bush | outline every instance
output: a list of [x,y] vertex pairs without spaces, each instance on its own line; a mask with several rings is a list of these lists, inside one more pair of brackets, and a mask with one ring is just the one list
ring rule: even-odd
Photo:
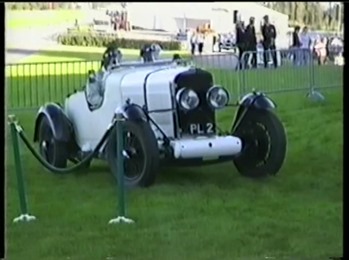
[[68,33],[59,35],[57,40],[60,44],[64,45],[85,46],[106,47],[110,44],[116,45],[120,48],[136,49],[140,49],[145,44],[149,44],[156,43],[160,45],[163,50],[181,50],[181,43],[178,41],[156,41],[136,39],[116,38],[112,35],[106,35],[91,33],[82,33],[84,32],[79,33],[75,33],[69,34]]

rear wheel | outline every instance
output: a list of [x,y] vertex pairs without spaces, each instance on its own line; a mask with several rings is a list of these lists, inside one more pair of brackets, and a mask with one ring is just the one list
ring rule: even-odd
[[235,166],[242,175],[255,178],[262,177],[269,175],[274,175],[278,173],[284,161],[286,155],[287,141],[285,130],[281,122],[273,112],[266,110],[259,110],[251,108],[245,115],[241,123],[233,134],[241,139],[243,143],[243,149],[240,156],[234,159]]
[[66,143],[56,140],[53,134],[52,129],[47,119],[44,115],[40,122],[38,133],[39,152],[42,157],[51,165],[58,168],[66,168],[67,164],[67,147]]
[[[155,182],[156,177],[159,166],[159,154],[157,141],[153,131],[148,122],[137,122],[125,121],[123,126],[124,146],[124,174],[125,185],[132,187],[138,186],[143,187],[147,187],[151,185]],[[108,162],[113,174],[117,179],[117,171],[116,128],[114,128],[108,141],[107,154]]]

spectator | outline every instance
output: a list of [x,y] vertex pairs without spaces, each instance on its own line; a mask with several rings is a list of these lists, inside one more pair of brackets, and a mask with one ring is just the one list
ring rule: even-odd
[[244,57],[243,54],[246,50],[246,41],[244,23],[240,21],[236,23],[236,45],[239,51],[240,68],[245,65],[243,62],[242,58]]
[[[255,23],[255,18],[253,17],[251,17],[249,21],[249,25],[246,28],[246,41],[247,45],[246,47],[247,51],[251,51],[252,53],[251,66],[254,68],[258,67],[257,66],[257,55],[256,51],[257,47],[257,40],[256,35],[254,21]],[[249,60],[246,60],[246,64],[247,62]]]
[[195,51],[197,42],[197,35],[196,31],[193,31],[190,38],[191,52],[192,55],[195,55]]
[[323,36],[319,42],[318,40],[314,47],[317,57],[319,66],[320,65],[323,65],[325,62],[327,55],[326,44],[326,40]]
[[330,47],[331,43],[330,45],[331,42],[329,37],[326,37],[326,48],[327,56],[326,61],[330,61],[331,60],[331,56]]
[[269,18],[267,14],[262,18],[264,19],[264,23],[261,29],[262,34],[263,38],[264,59],[264,65],[267,69],[269,58],[269,52],[271,52],[272,60],[275,68],[277,67],[276,48],[275,44],[276,34],[276,30],[274,25],[269,22]]
[[311,38],[308,31],[308,27],[306,25],[303,29],[301,35],[300,33],[301,51],[301,64],[304,65],[308,65],[308,64],[310,61],[311,56],[310,53],[311,42]]
[[156,43],[153,43],[151,46],[151,51],[152,49],[153,53],[154,60],[158,60],[160,57],[160,56],[162,49],[160,45]]
[[151,45],[149,44],[145,44],[140,50],[140,56],[144,63],[153,62],[154,60],[154,52]]
[[300,26],[295,26],[294,32],[292,34],[292,47],[294,55],[293,56],[293,61],[296,66],[300,65],[300,50],[301,44],[299,36],[300,30]]

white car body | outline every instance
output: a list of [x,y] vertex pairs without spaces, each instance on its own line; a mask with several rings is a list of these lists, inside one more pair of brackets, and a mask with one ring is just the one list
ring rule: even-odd
[[[179,66],[172,63],[167,65],[157,66],[149,64],[139,68],[123,67],[110,71],[103,82],[105,91],[103,102],[100,108],[92,111],[89,109],[84,91],[77,92],[66,99],[64,109],[67,116],[72,123],[76,137],[76,141],[81,150],[85,152],[93,150],[101,139],[112,120],[116,110],[125,104],[127,100],[142,107],[147,104],[147,111],[162,110],[164,111],[149,114],[151,117],[171,141],[171,145],[174,151],[174,158],[192,158],[218,156],[228,156],[236,154],[241,151],[241,140],[233,136],[209,136],[194,137],[190,135],[175,139],[175,133],[176,129],[174,124],[173,113],[170,109],[174,107],[174,80],[177,75],[194,68],[187,66]],[[156,126],[152,123],[152,128],[159,142],[159,148],[161,149],[162,141],[162,134]]]
[[[217,163],[225,161],[233,161],[239,172],[243,175],[251,177],[258,177],[276,174],[282,165],[286,152],[287,140],[283,126],[272,110],[276,107],[273,101],[262,93],[254,92],[245,95],[236,106],[235,118],[229,131],[223,132],[217,125],[217,110],[234,105],[229,103],[229,94],[225,87],[215,85],[213,74],[206,70],[186,65],[185,61],[174,56],[171,61],[155,61],[143,63],[129,63],[120,65],[117,61],[117,54],[107,50],[108,57],[103,59],[101,70],[96,74],[89,70],[87,83],[84,90],[68,95],[63,106],[58,103],[47,103],[39,109],[34,129],[34,142],[38,142],[40,155],[53,167],[47,167],[54,172],[61,172],[56,168],[66,168],[68,160],[75,163],[77,167],[89,168],[92,158],[99,158],[107,161],[114,176],[119,180],[123,178],[125,185],[147,187],[154,183],[161,162],[167,165],[197,165]],[[123,120],[123,124],[118,124],[119,120]],[[94,98],[97,94],[102,98]]]

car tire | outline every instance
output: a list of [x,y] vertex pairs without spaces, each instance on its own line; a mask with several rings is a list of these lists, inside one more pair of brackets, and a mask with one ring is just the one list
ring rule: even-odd
[[[154,133],[149,123],[147,122],[139,122],[125,121],[123,125],[124,140],[124,150],[129,158],[124,158],[125,176],[124,174],[125,186],[132,187],[147,187],[153,184],[155,181],[159,166],[159,153],[157,141]],[[118,179],[117,172],[116,128],[114,127],[109,138],[107,150],[107,159],[113,175]],[[136,159],[142,160],[140,169],[132,170],[132,166],[136,169]],[[138,144],[132,147],[128,142],[133,140],[137,140]]]
[[285,130],[282,124],[276,115],[271,111],[251,108],[247,112],[234,133],[234,136],[241,138],[243,146],[241,154],[236,158],[234,159],[234,163],[241,175],[253,178],[265,177],[268,175],[276,175],[282,166],[286,155],[287,145],[287,140]]
[[56,140],[53,134],[52,128],[51,127],[46,116],[44,116],[40,121],[38,132],[38,136],[39,150],[40,155],[51,165],[58,168],[67,168],[67,144],[64,142]]

